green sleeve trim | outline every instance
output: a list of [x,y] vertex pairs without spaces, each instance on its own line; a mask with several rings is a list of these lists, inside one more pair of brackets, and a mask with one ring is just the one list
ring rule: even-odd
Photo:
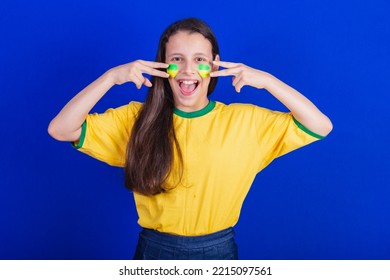
[[73,147],[77,149],[79,149],[83,146],[85,138],[87,125],[86,121],[85,120],[81,127],[81,133],[80,138],[77,145],[76,146],[73,142],[72,145]]
[[308,134],[316,138],[321,139],[325,138],[325,136],[322,136],[313,132],[304,126],[293,117],[293,119],[295,123],[298,127],[299,128]]

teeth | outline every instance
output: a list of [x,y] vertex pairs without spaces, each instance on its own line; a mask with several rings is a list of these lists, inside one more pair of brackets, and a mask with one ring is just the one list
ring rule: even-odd
[[184,80],[186,81],[181,81],[182,83],[188,85],[197,83],[197,81],[192,81]]

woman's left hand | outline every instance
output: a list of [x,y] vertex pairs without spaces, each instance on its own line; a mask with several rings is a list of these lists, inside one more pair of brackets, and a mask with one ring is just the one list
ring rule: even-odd
[[220,61],[213,61],[213,65],[221,66],[227,69],[213,72],[210,73],[210,77],[233,76],[233,85],[236,91],[240,92],[241,88],[246,85],[254,87],[259,89],[266,88],[267,83],[270,79],[272,77],[269,73],[252,68],[241,63],[236,63]]

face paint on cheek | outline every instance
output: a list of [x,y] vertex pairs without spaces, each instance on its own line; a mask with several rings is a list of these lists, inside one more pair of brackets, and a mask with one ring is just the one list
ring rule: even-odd
[[169,64],[169,66],[166,71],[167,71],[167,72],[170,76],[170,77],[174,78],[178,73],[178,65],[176,64]]
[[199,64],[198,66],[198,70],[199,74],[202,78],[206,78],[209,74],[211,72],[211,68],[210,65],[206,64]]

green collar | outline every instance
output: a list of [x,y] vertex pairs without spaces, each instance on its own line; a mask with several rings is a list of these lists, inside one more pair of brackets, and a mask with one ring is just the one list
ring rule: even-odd
[[175,107],[174,110],[174,114],[184,118],[196,118],[205,115],[213,110],[216,105],[215,101],[210,100],[207,106],[197,111],[189,112],[185,112]]

